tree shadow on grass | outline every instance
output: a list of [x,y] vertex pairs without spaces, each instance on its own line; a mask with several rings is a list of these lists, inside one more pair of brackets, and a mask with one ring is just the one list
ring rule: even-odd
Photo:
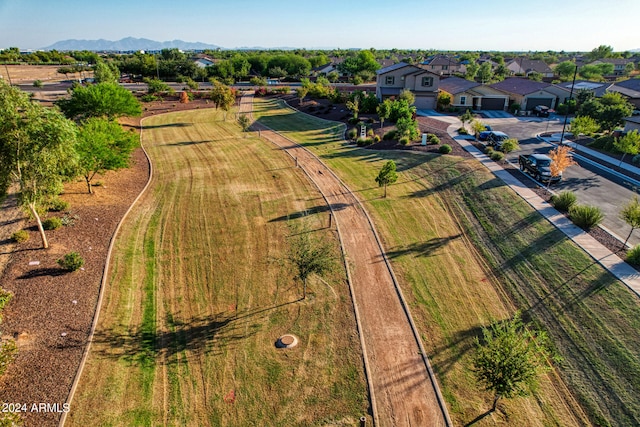
[[143,125],[142,128],[144,130],[173,127],[189,127],[194,125],[191,123],[169,123],[171,124],[151,125]]
[[344,210],[351,205],[343,203],[334,203],[329,205],[319,205],[306,210],[299,211],[295,212],[275,218],[269,220],[268,222],[278,222],[292,220],[315,214],[320,213],[336,211]]
[[222,312],[208,316],[191,318],[186,322],[175,319],[169,314],[166,319],[167,330],[161,331],[142,326],[136,330],[130,331],[120,327],[116,327],[97,330],[94,335],[92,343],[97,344],[91,350],[100,356],[116,360],[123,360],[133,363],[154,363],[172,364],[180,362],[176,356],[184,351],[188,351],[195,354],[221,354],[225,348],[253,335],[261,329],[262,325],[257,316],[284,306],[296,303],[301,300],[296,300],[269,307],[241,312]]
[[387,257],[392,259],[407,255],[412,255],[416,257],[424,257],[431,256],[436,251],[450,242],[462,236],[460,234],[451,236],[434,238],[424,242],[414,243],[386,252]]

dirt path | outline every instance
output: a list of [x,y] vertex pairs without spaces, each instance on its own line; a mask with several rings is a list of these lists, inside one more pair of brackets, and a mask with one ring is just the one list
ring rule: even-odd
[[[443,426],[450,425],[434,379],[413,328],[411,318],[403,304],[390,267],[368,216],[357,199],[321,161],[305,149],[290,140],[258,123],[254,123],[254,128],[259,129],[262,137],[279,146],[292,156],[324,195],[331,209],[339,231],[349,271],[354,300],[362,334],[375,422],[379,426]],[[240,111],[252,112],[253,96],[243,96]]]

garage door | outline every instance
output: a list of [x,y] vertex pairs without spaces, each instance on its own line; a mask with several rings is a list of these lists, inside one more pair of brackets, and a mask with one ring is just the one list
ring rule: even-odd
[[527,110],[533,110],[536,106],[541,105],[542,105],[546,106],[550,108],[552,107],[553,99],[551,98],[527,98],[526,109]]
[[484,110],[504,110],[505,100],[504,98],[489,98],[483,97],[481,101],[481,109]]

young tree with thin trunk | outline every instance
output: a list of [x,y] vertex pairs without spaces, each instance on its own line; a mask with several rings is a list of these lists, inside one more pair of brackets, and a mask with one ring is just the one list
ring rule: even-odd
[[620,218],[624,220],[631,228],[631,230],[629,233],[622,246],[624,248],[626,245],[633,232],[636,228],[640,228],[640,202],[637,196],[634,197],[628,204],[624,206],[620,213]]
[[80,172],[85,179],[89,194],[93,193],[92,186],[92,181],[96,174],[128,167],[133,149],[139,145],[139,139],[136,133],[125,131],[117,122],[99,118],[92,118],[83,123],[79,130],[75,148],[78,155],[78,167]]
[[[550,151],[548,155],[551,159],[550,170],[552,177],[556,177],[561,175],[568,167],[577,164],[573,159],[571,155],[572,151],[573,151],[571,147],[564,145],[558,145],[555,149]],[[550,179],[547,185],[548,187],[551,181]]]
[[291,240],[289,256],[289,261],[296,270],[296,278],[300,280],[303,284],[303,294],[302,299],[306,299],[307,295],[307,279],[313,274],[322,275],[334,268],[336,257],[330,241],[313,237],[312,233],[308,230],[304,228],[293,228],[294,232]]
[[76,166],[76,154],[74,148],[77,130],[75,124],[66,118],[55,109],[47,108],[30,100],[27,94],[0,81],[0,198],[6,195],[9,187],[14,182],[18,184],[18,199],[22,206],[35,218],[42,240],[43,248],[48,248],[48,242],[38,212],[39,208],[61,192],[63,181],[70,177]]
[[307,86],[302,86],[296,89],[296,94],[299,99],[299,102],[301,106],[303,103],[304,98],[306,97],[309,91],[309,87]]
[[476,338],[476,351],[472,359],[472,368],[477,380],[485,389],[494,393],[493,404],[489,412],[495,412],[499,399],[527,395],[536,387],[538,377],[541,373],[550,369],[549,363],[552,359],[547,335],[543,332],[530,330],[523,324],[519,311],[511,319],[501,322],[495,322],[489,327],[482,327],[483,339]]
[[380,120],[381,124],[381,129],[384,125],[384,121],[390,117],[391,113],[391,102],[388,98],[381,103],[377,106],[376,111]]
[[251,121],[249,117],[245,114],[241,114],[238,118],[237,121],[243,132],[247,132],[251,126]]
[[388,160],[385,164],[380,171],[378,175],[375,179],[379,186],[384,188],[384,198],[388,197],[387,196],[387,185],[395,183],[397,180],[398,176],[396,172],[396,163],[392,160]]
[[640,152],[640,135],[636,129],[627,133],[623,136],[614,140],[613,144],[616,149],[623,153],[623,155],[620,161],[619,165],[621,165],[624,159],[627,154],[636,155]]

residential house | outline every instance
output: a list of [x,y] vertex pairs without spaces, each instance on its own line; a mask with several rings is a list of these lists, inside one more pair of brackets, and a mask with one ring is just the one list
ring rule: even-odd
[[381,100],[392,97],[397,97],[403,89],[408,89],[415,95],[415,101],[414,105],[419,109],[435,109],[437,97],[439,90],[440,76],[424,68],[424,65],[412,65],[402,62],[381,69],[377,71],[376,88],[376,96]]
[[610,86],[608,90],[621,93],[634,107],[636,110],[640,110],[640,78],[635,78],[617,82]]
[[441,55],[436,55],[430,58],[429,58],[422,63],[422,65],[426,66],[426,69],[436,74],[443,75],[451,75],[454,73],[461,73],[462,65],[454,58],[449,56]]
[[[492,88],[508,94],[510,99],[510,104],[519,104],[521,111],[531,111],[538,105],[543,105],[553,109],[557,106],[559,87],[554,88],[550,83],[539,82],[519,77],[512,77],[489,86]],[[568,92],[563,89],[563,93],[566,92],[568,98]]]
[[200,68],[206,68],[206,67],[215,65],[219,60],[211,58],[211,57],[201,54],[197,54],[194,60],[195,65]]
[[[591,62],[590,65],[595,65],[607,63],[608,64],[613,64],[614,68],[613,76],[623,76],[627,74],[626,69],[627,64],[634,62],[630,59],[620,58],[604,58]],[[635,63],[634,66],[635,69]]]
[[634,130],[638,130],[636,131],[640,132],[640,116],[634,116],[623,119],[625,120],[625,124],[624,131],[628,132]]
[[448,93],[452,97],[451,106],[463,109],[468,108],[475,110],[504,110],[508,107],[509,101],[509,95],[483,84],[461,78],[460,77],[452,76],[453,77],[441,78],[439,87],[440,91]]
[[544,61],[538,60],[533,60],[523,57],[519,57],[511,60],[505,64],[506,68],[513,74],[528,76],[534,73],[538,73],[545,77],[550,78],[554,78],[554,73],[548,65]]

